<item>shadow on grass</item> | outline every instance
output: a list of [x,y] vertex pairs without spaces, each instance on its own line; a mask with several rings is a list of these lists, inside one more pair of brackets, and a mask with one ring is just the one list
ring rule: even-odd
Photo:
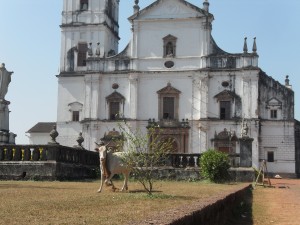
[[17,184],[0,184],[0,189],[7,189],[11,188],[18,189],[48,189],[57,190],[74,189],[76,188],[64,187],[66,188],[62,187],[58,187],[46,186],[30,185],[26,184],[27,185]]
[[247,194],[241,198],[234,209],[233,209],[231,217],[229,218],[225,224],[226,225],[252,225],[254,224],[253,219],[253,212],[252,208],[253,204],[253,190],[251,189],[250,188],[247,192]]

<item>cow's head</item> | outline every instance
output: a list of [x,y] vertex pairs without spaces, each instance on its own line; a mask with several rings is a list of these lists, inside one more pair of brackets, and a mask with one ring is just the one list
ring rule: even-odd
[[98,143],[100,144],[96,143],[94,143],[98,146],[97,147],[95,150],[99,152],[99,157],[101,162],[104,162],[106,160],[107,154],[107,149],[103,142]]

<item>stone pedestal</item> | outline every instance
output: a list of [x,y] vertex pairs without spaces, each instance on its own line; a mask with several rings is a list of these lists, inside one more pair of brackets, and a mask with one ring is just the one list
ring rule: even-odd
[[11,103],[8,101],[4,100],[0,100],[0,144],[15,144],[15,139],[16,135],[14,133],[10,132],[9,131],[9,110],[8,105]]
[[0,100],[0,131],[7,131],[8,133],[9,129],[9,112],[8,105],[11,103],[9,102],[4,100]]
[[252,143],[254,139],[249,137],[243,137],[239,139],[240,143],[240,167],[252,167]]

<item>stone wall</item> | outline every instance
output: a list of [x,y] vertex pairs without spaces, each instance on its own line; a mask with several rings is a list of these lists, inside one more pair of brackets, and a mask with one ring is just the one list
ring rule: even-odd
[[155,216],[155,218],[142,221],[135,223],[131,222],[130,225],[146,225],[153,224],[176,225],[195,225],[193,224],[202,225],[223,225],[232,217],[232,213],[235,208],[245,199],[245,196],[249,196],[251,186],[247,184],[244,188],[233,191],[230,193],[225,194],[211,198],[208,200],[194,203],[183,208],[179,208],[164,212]]

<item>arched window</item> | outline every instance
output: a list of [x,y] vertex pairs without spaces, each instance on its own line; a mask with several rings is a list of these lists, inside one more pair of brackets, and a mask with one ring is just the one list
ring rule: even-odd
[[163,52],[164,50],[164,57],[175,57],[176,55],[176,44],[177,38],[171,35],[169,35],[163,38],[164,47]]

